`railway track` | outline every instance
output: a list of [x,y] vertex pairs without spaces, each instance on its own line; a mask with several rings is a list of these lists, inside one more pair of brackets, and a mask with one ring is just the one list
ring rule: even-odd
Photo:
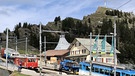
[[[57,72],[60,74],[61,73],[66,73],[68,75],[78,75],[74,73],[69,71],[64,70],[60,71],[58,69],[48,68],[44,68],[46,67],[42,68],[45,69]],[[44,73],[44,71],[41,72]]]

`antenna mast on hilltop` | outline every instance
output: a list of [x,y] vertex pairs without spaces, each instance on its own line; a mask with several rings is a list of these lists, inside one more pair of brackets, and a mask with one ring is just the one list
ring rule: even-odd
[[104,7],[107,8],[107,1],[110,2],[110,0],[104,0]]
[[105,5],[107,5],[107,1],[105,0],[104,1],[104,7],[108,7]]

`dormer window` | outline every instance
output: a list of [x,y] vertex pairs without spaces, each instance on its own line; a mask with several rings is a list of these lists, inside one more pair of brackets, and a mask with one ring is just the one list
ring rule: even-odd
[[80,42],[76,42],[75,47],[81,46],[81,43]]

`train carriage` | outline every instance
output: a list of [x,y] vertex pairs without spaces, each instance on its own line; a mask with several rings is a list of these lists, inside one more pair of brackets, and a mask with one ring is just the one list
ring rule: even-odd
[[7,57],[10,58],[15,58],[15,57],[20,55],[19,52],[15,51],[14,49],[8,48],[7,49],[3,48],[1,50],[1,57],[6,58],[6,54],[7,52]]
[[[113,66],[104,65],[98,64],[94,64],[96,63],[92,64],[92,73],[91,71],[92,76],[114,76],[114,70]],[[118,67],[117,66],[116,72],[116,76],[135,76],[135,70],[125,69]],[[80,63],[79,74],[80,75],[89,75],[90,71],[89,67],[90,69],[90,64],[87,62],[80,62],[79,65]]]
[[77,62],[70,60],[64,60],[60,63],[61,69],[71,72],[73,72],[74,74],[78,74],[79,68],[79,64]]
[[21,63],[22,67],[27,68],[35,69],[38,68],[38,58],[36,57],[23,57],[19,56],[21,57],[16,57],[14,60],[15,63],[18,67]]

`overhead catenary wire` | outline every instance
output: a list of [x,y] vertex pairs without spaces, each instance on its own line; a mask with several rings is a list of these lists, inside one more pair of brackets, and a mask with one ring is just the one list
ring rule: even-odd
[[117,9],[118,9],[127,4],[131,1],[133,0],[128,0],[127,2],[123,4],[116,8]]

